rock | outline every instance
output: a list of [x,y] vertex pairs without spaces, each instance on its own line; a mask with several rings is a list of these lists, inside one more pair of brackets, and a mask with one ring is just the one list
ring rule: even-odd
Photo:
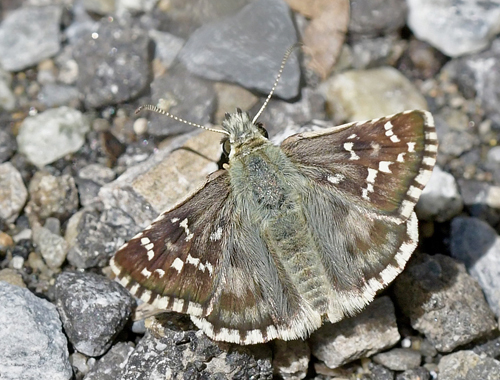
[[185,40],[181,38],[169,33],[156,30],[151,30],[147,33],[149,33],[150,38],[153,39],[156,45],[155,50],[155,58],[159,59],[165,68],[169,68],[172,64],[185,43]]
[[151,374],[159,373],[164,378],[186,378],[243,379],[272,379],[271,351],[267,345],[244,346],[230,345],[223,343],[218,343],[209,339],[200,331],[183,331],[176,327],[162,327],[155,321],[155,330],[162,330],[161,335],[148,331],[144,337],[140,340],[130,357],[120,377],[123,380],[139,380],[151,378]]
[[[177,117],[193,123],[204,125],[210,121],[212,115],[215,111],[216,103],[216,95],[212,83],[203,79],[196,77],[189,73],[180,65],[176,65],[163,75],[154,79],[151,84],[152,98],[151,104],[159,104],[164,109]],[[148,128],[148,132],[153,135],[162,136],[188,132],[195,128],[173,119],[164,115],[145,111],[144,113],[150,121]]]
[[62,13],[62,8],[58,6],[42,6],[38,7],[21,7],[9,14],[0,25],[0,63],[6,71],[20,71],[56,54],[59,50],[61,41],[60,25]]
[[28,193],[23,181],[19,172],[10,162],[0,164],[0,218],[11,223],[15,221],[24,207],[27,199]]
[[[149,38],[144,30],[120,22],[116,19],[103,19],[96,27],[93,33],[86,33],[77,39],[74,50],[74,57],[78,65],[79,72],[77,85],[84,98],[86,107],[97,108],[130,100],[142,92],[147,86],[151,75],[148,51]],[[98,36],[94,40],[93,36]]]
[[273,362],[274,374],[284,380],[300,380],[305,378],[308,370],[311,352],[307,343],[302,340],[289,341],[275,340],[273,346]]
[[394,378],[394,373],[388,369],[381,365],[376,364],[372,363],[369,363],[368,366],[369,372],[366,376],[367,380],[393,380]]
[[453,110],[446,108],[435,114],[434,116],[435,125],[439,143],[439,153],[454,157],[459,157],[464,153],[470,151],[478,142],[478,137],[470,133],[469,118],[465,113],[458,110]]
[[1,270],[0,271],[0,282],[3,282],[2,281],[21,288],[26,288],[26,285],[23,280],[22,276],[17,270],[9,268],[5,268]]
[[0,129],[0,164],[10,159],[17,149],[17,145],[15,137],[12,134],[8,129]]
[[43,221],[50,217],[54,217],[63,221],[71,216],[78,209],[78,194],[74,179],[69,175],[64,175],[57,177],[41,171],[35,173],[29,185],[29,189],[30,199],[26,208],[26,212],[30,219],[31,225],[35,225],[33,221]]
[[410,369],[396,375],[396,380],[429,380],[430,378],[430,371],[423,367],[418,367],[420,368]]
[[425,99],[411,83],[398,71],[391,67],[382,67],[375,69],[346,71],[335,75],[320,85],[320,91],[325,96],[328,106],[332,111],[336,121],[341,122],[345,120],[350,121],[356,121],[372,119],[397,113],[405,110],[416,109],[427,109],[427,104]]
[[494,380],[500,378],[500,362],[491,358],[483,358],[471,351],[461,351],[442,357],[439,363],[439,380]]
[[375,36],[397,31],[403,27],[406,23],[407,7],[406,2],[401,0],[392,0],[388,1],[380,0],[371,1],[357,0],[351,1],[349,32],[354,34],[371,35]]
[[93,13],[99,14],[100,15],[104,15],[113,13],[115,10],[115,0],[83,0],[83,5],[86,11]]
[[500,4],[494,3],[485,3],[479,0],[471,0],[464,2],[457,2],[453,0],[445,0],[438,2],[431,0],[408,0],[408,25],[417,38],[428,42],[449,56],[455,57],[480,51],[487,47],[492,39],[500,30]]
[[38,98],[42,103],[48,107],[70,106],[77,106],[80,101],[79,96],[80,94],[78,89],[74,86],[52,83],[48,83],[43,86],[38,96]]
[[420,198],[416,206],[416,211],[420,220],[434,220],[438,222],[444,222],[451,219],[462,211],[463,207],[463,202],[460,194],[458,190],[458,186],[453,175],[443,171],[437,166],[435,166],[429,182],[424,189]]
[[352,65],[356,70],[365,69],[387,65],[394,65],[403,52],[405,47],[396,35],[389,35],[382,37],[370,39],[366,38],[351,42],[352,50]]
[[48,266],[53,269],[60,268],[66,258],[69,248],[68,244],[60,234],[60,232],[56,234],[47,228],[36,225],[33,228],[33,241]]
[[394,291],[399,305],[404,314],[409,317],[412,327],[426,336],[439,352],[449,352],[458,347],[484,336],[496,328],[496,323],[494,317],[485,300],[481,289],[475,280],[466,273],[464,265],[457,262],[451,258],[440,254],[432,256],[421,254],[413,257],[406,269],[395,281]]
[[486,223],[476,218],[462,217],[454,218],[451,224],[450,245],[451,256],[464,263],[471,276],[477,280],[482,289],[491,308],[499,318],[500,315],[500,237],[493,228]]
[[48,110],[34,116],[30,116],[25,119],[21,125],[17,139],[19,152],[25,154],[31,163],[41,168],[70,153],[75,152],[82,147],[85,141],[85,135],[90,129],[90,125],[88,121],[80,111],[66,107],[61,107]]
[[93,367],[87,374],[84,379],[87,380],[110,380],[119,379],[122,372],[131,354],[134,350],[134,345],[130,342],[118,342],[117,344],[113,345],[107,353],[101,357]]
[[245,111],[250,110],[258,101],[260,99],[249,91],[237,85],[221,82],[217,82],[214,86],[217,96],[217,108],[214,119],[216,124],[220,125],[225,116],[225,113],[230,113],[235,112],[236,108],[239,108]]
[[[273,85],[286,49],[297,42],[297,33],[294,27],[289,8],[283,0],[257,0],[250,3],[233,16],[202,26],[192,34],[179,54],[180,61],[193,73],[208,79],[219,81],[227,81],[237,83],[250,90],[256,90],[264,94],[268,94]],[[291,99],[299,95],[300,69],[296,54],[292,54],[283,72],[282,79],[275,92],[277,96],[286,99]]]
[[492,358],[496,358],[500,357],[500,337],[496,338],[488,341],[473,348],[473,352],[483,357],[487,356]]
[[346,319],[334,324],[327,323],[311,335],[310,341],[311,351],[314,356],[325,363],[330,368],[335,368],[362,357],[367,357],[392,346],[398,342],[400,338],[397,327],[393,304],[388,297],[382,297],[377,299],[358,315],[354,317]]
[[78,190],[80,202],[83,207],[88,206],[97,201],[98,201],[98,193],[101,187],[107,183],[111,182],[116,176],[115,172],[109,168],[99,164],[91,164],[79,170],[78,175],[75,180]]
[[70,364],[66,338],[63,333],[60,319],[55,306],[47,301],[37,297],[28,290],[0,281],[0,350],[2,354],[0,358],[0,372],[5,380],[30,379],[53,380],[68,380],[72,378],[72,370]]
[[[0,110],[12,111],[15,107],[16,99],[14,94],[11,89],[12,78],[9,72],[5,71],[0,65]],[[2,155],[0,151],[0,158]],[[0,161],[6,161],[1,159]],[[3,134],[5,132],[2,130]]]
[[464,204],[467,208],[471,216],[486,220],[489,224],[494,225],[500,221],[500,217],[498,211],[500,208],[500,201],[499,196],[500,188],[497,186],[493,186],[487,182],[472,180],[458,179],[458,185]]
[[105,277],[90,273],[65,272],[57,277],[55,288],[55,295],[57,308],[61,316],[65,331],[69,340],[76,350],[88,356],[100,356],[108,350],[117,334],[122,330],[131,314],[134,301],[128,292],[117,283]]
[[433,78],[441,69],[448,60],[448,58],[438,50],[427,43],[414,38],[411,38],[409,44],[404,50],[402,55],[398,61],[396,66],[406,77],[425,80]]
[[395,348],[385,352],[379,353],[373,356],[373,360],[377,363],[383,365],[388,368],[394,371],[403,371],[416,368],[420,365],[422,359],[420,353],[412,349],[406,348]]

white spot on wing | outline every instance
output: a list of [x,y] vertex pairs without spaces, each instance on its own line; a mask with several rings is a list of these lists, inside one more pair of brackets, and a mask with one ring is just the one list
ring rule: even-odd
[[346,144],[345,142],[343,146],[345,150],[351,153],[350,161],[351,160],[357,160],[361,158],[353,151],[353,147],[354,143],[350,142],[347,142]]
[[376,169],[368,168],[368,172],[367,181],[369,183],[374,183],[377,176],[378,172]]
[[407,142],[408,148],[408,152],[413,152],[415,151],[415,147],[416,143],[414,142],[409,142],[408,144]]
[[150,250],[147,251],[148,261],[151,261],[154,257],[155,256],[154,251]]
[[193,237],[194,236],[193,233],[190,232],[188,224],[188,220],[186,217],[179,225],[179,226],[184,228],[186,236],[185,241],[190,241]]
[[165,275],[165,271],[161,269],[155,269],[154,272],[158,273],[159,278],[161,278]]
[[390,136],[390,140],[394,143],[402,141],[395,135],[392,136]]
[[175,217],[170,220],[172,221],[170,222],[175,223],[179,221],[179,218]]
[[147,268],[143,268],[142,272],[141,270],[141,275],[142,275],[147,278],[149,278],[151,276],[152,272],[150,272]]
[[171,267],[175,269],[180,273],[182,269],[184,264],[182,260],[178,258],[176,258],[173,262],[171,266]]
[[405,152],[403,153],[398,154],[397,160],[395,161],[400,162],[404,162],[404,158]]
[[392,121],[388,121],[384,124],[384,128],[387,130],[389,130],[393,128],[393,126],[391,122]]
[[198,258],[194,258],[189,253],[186,259],[186,263],[194,265],[196,268],[199,265],[200,261],[200,259]]
[[208,238],[212,241],[217,241],[221,239],[222,235],[222,227],[219,226],[215,232],[211,233],[210,237]]
[[[150,239],[146,237],[142,237],[144,238],[141,238],[141,245],[145,246],[150,243]],[[146,249],[148,249],[147,247]]]
[[339,183],[345,179],[345,176],[339,173],[336,173],[336,174],[328,176],[327,179],[330,183],[334,184],[338,184]]
[[387,173],[392,173],[392,172],[389,167],[392,163],[393,162],[385,161],[380,161],[379,164],[379,171]]

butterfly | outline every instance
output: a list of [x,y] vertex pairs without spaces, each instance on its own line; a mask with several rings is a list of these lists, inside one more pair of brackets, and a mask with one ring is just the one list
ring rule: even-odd
[[223,168],[209,175],[205,184],[185,200],[160,215],[156,220],[117,251],[110,263],[114,275],[133,295],[161,310],[189,314],[195,325],[214,340],[245,344],[263,343],[275,339],[290,340],[306,337],[326,321],[335,322],[357,313],[372,301],[377,291],[385,287],[402,271],[418,242],[418,221],[413,209],[432,172],[436,159],[438,143],[432,116],[428,111],[412,110],[374,120],[350,123],[335,127],[292,135],[276,146],[269,141],[261,124],[256,121],[274,91],[286,60],[286,55],[273,88],[259,113],[252,119],[242,110],[227,115],[219,131],[225,135],[222,144],[229,161]]

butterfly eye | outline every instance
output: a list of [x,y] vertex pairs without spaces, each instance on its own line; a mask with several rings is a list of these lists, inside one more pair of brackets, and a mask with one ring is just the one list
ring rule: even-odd
[[225,155],[229,156],[231,149],[231,147],[229,139],[225,139],[227,138],[223,139],[221,143],[222,143],[222,148]]
[[261,134],[266,138],[270,137],[268,135],[268,134],[267,130],[264,128],[262,123],[256,123],[256,126]]

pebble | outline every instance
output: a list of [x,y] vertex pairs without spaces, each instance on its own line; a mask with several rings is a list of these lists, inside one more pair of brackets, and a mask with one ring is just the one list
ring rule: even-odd
[[85,207],[91,205],[98,200],[98,193],[102,186],[114,180],[116,173],[111,169],[105,166],[98,164],[91,164],[80,169],[76,178],[75,177],[75,182],[78,188],[79,197],[81,205]]
[[148,32],[150,37],[155,43],[155,58],[159,59],[165,68],[170,68],[175,60],[178,54],[182,48],[186,40],[169,33],[156,30],[151,30]]
[[409,317],[413,328],[426,336],[439,352],[449,352],[460,346],[487,335],[496,328],[495,318],[485,299],[481,289],[475,280],[467,274],[464,265],[447,256],[439,254],[432,256],[421,254],[413,257],[408,266],[395,280],[394,292],[400,308],[405,315]]
[[33,228],[33,241],[48,267],[55,269],[60,268],[66,258],[69,248],[68,244],[62,236],[53,232],[47,228],[38,225],[34,225]]
[[407,13],[407,6],[405,1],[397,0],[372,0],[370,1],[356,0],[351,1],[349,32],[355,35],[379,35],[388,34],[396,31],[400,29],[405,25]]
[[60,27],[62,12],[62,8],[58,6],[37,6],[32,7],[21,7],[11,12],[0,24],[0,63],[6,71],[19,71],[28,67],[35,65],[39,62],[54,55],[59,51],[61,42],[61,36]]
[[453,0],[443,0],[438,2],[431,0],[408,0],[408,25],[417,38],[428,42],[448,56],[453,57],[474,53],[482,50],[488,46],[492,39],[500,30],[500,4],[492,2],[486,3],[480,0],[470,0],[463,2],[457,2]]
[[115,0],[85,0],[82,2],[86,11],[91,13],[95,13],[99,15],[105,15],[113,13],[115,10]]
[[58,276],[55,285],[55,292],[56,304],[67,335],[70,342],[76,350],[88,356],[100,356],[108,350],[117,334],[122,330],[131,314],[134,300],[130,293],[117,283],[105,277],[91,273],[65,272]]
[[498,318],[500,315],[500,237],[493,228],[483,221],[476,218],[464,217],[458,217],[451,222],[450,245],[451,256],[463,263],[473,278],[477,280],[483,291],[490,307],[495,313]]
[[374,38],[365,38],[351,43],[352,51],[352,65],[354,69],[365,69],[387,65],[394,65],[403,52],[405,47],[395,35],[389,35],[384,37]]
[[439,380],[494,380],[500,378],[500,361],[490,358],[480,356],[471,351],[465,350],[467,351],[459,351],[442,357],[439,363]]
[[24,207],[28,196],[28,192],[25,186],[20,173],[10,162],[0,164],[0,218],[11,223],[15,221]]
[[373,356],[373,360],[377,363],[383,365],[388,368],[394,371],[403,371],[416,368],[420,366],[422,358],[420,353],[415,350],[407,348],[395,348],[385,352],[379,353]]
[[6,71],[0,66],[0,110],[11,111],[13,110],[15,106],[16,100],[15,96],[11,88],[12,78],[10,73]]
[[302,340],[287,341],[275,340],[273,347],[273,366],[275,375],[284,380],[299,380],[304,379],[307,375],[311,352],[309,346],[306,341]]
[[408,109],[427,109],[427,102],[411,82],[407,79],[397,70],[391,67],[381,67],[376,69],[346,71],[335,75],[320,85],[320,91],[325,96],[327,104],[337,122],[367,120],[394,114]]
[[[17,149],[17,145],[16,140],[12,133],[6,128],[4,129],[0,129],[0,163],[4,162],[10,159]],[[0,96],[1,98],[1,93]]]
[[123,22],[124,26],[116,19],[102,19],[91,33],[84,33],[75,40],[74,57],[78,65],[78,73],[77,86],[84,99],[86,107],[96,108],[119,103],[132,99],[142,92],[149,84],[149,79],[151,72],[148,56],[149,37],[145,31],[136,27],[131,27]]
[[107,380],[120,379],[121,374],[130,356],[134,350],[134,345],[130,342],[118,342],[110,348],[108,352],[100,358],[85,376],[85,380]]
[[470,151],[479,141],[478,136],[473,134],[468,130],[469,120],[466,114],[460,111],[447,108],[433,114],[435,123],[436,131],[440,145],[439,146],[439,153],[443,154],[450,157],[459,157],[464,153]]
[[41,88],[38,98],[40,101],[42,103],[48,107],[71,106],[79,104],[79,90],[75,86],[60,84],[52,83],[48,83]]
[[310,342],[312,355],[324,363],[330,368],[336,368],[344,364],[363,357],[367,357],[391,347],[399,341],[400,337],[397,327],[394,306],[389,297],[385,296],[376,299],[359,314],[354,317],[345,319],[334,324],[326,323],[319,329],[311,335]]
[[429,370],[423,367],[417,367],[419,368],[411,369],[407,370],[401,373],[397,374],[395,380],[427,380],[431,379]]
[[26,288],[26,285],[23,280],[22,276],[19,271],[11,268],[5,268],[1,270],[0,271],[0,282],[2,281],[21,288]]
[[[179,59],[192,73],[211,80],[226,81],[237,83],[249,90],[255,90],[267,95],[272,87],[286,49],[297,42],[297,33],[290,15],[290,10],[283,0],[257,0],[251,2],[233,16],[204,25],[195,31],[189,38],[179,54]],[[295,53],[290,56],[283,72],[282,79],[275,92],[276,96],[285,99],[291,99],[299,95],[300,69],[298,60]]]
[[434,220],[441,223],[450,220],[461,212],[463,208],[463,201],[459,191],[457,183],[452,175],[435,166],[431,177],[428,183],[424,189],[420,198],[416,206],[416,211],[420,220]]
[[85,142],[85,135],[90,129],[90,124],[86,117],[78,110],[63,106],[58,108],[53,108],[33,116],[28,116],[21,124],[17,138],[17,142],[19,151],[27,156],[28,160],[39,168],[43,167],[70,153],[74,153],[82,147]]
[[26,379],[57,380],[68,380],[72,378],[72,371],[70,363],[66,337],[63,333],[60,319],[55,306],[46,300],[37,297],[27,289],[13,285],[0,280],[0,350],[2,354],[0,358],[0,373],[3,379],[9,380]]

